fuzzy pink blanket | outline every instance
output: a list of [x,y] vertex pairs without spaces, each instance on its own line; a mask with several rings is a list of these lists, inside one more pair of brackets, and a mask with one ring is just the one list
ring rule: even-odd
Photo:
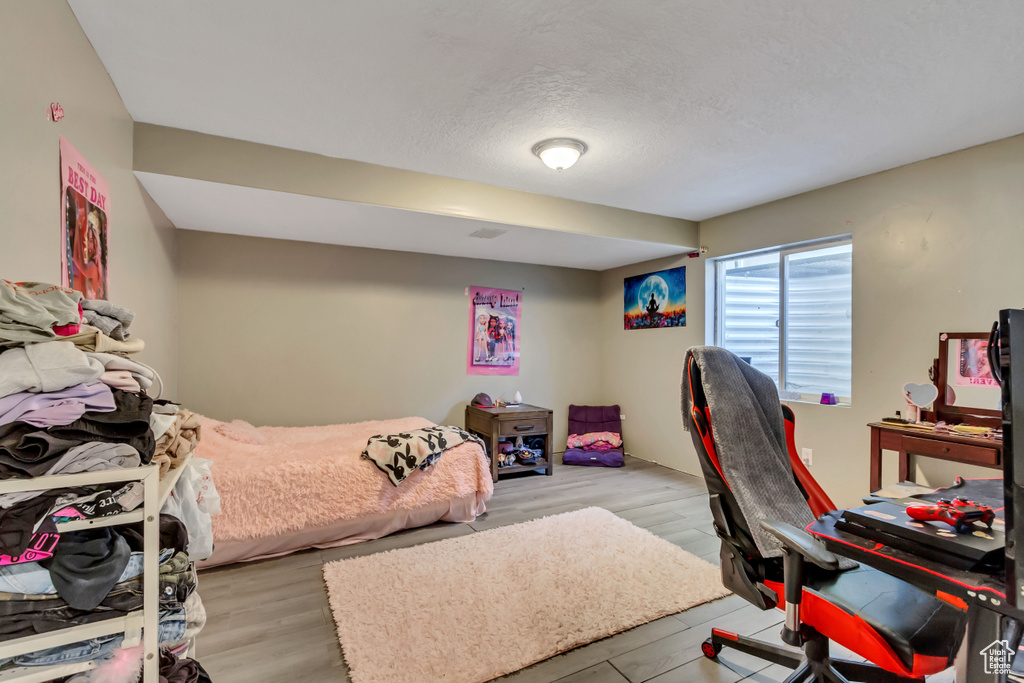
[[418,417],[327,426],[296,428],[268,427],[256,428],[241,422],[225,423],[202,417],[201,440],[195,455],[212,460],[212,475],[221,499],[221,514],[213,516],[214,541],[232,541],[262,538],[375,514],[412,509],[440,501],[476,495],[485,501],[494,491],[486,455],[478,444],[467,442],[445,452],[428,471],[415,471],[396,488],[374,464],[360,456],[370,436],[434,426],[430,421]]

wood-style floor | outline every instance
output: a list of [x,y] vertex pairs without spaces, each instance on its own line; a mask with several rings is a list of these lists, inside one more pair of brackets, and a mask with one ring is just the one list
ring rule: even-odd
[[[469,524],[439,524],[403,532],[370,542],[328,550],[311,550],[276,559],[201,571],[198,585],[209,619],[198,638],[197,656],[216,683],[255,683],[285,681],[299,683],[346,683],[350,680],[342,657],[322,578],[322,565],[330,561],[425,543],[592,506],[602,507],[717,565],[719,543],[713,532],[706,491],[699,478],[630,457],[623,469],[556,466],[553,477],[529,473],[498,481],[486,514]],[[782,611],[763,612],[734,595],[641,626],[544,661],[498,680],[519,683],[693,683],[782,682],[791,671],[744,654],[724,649],[717,662],[704,658],[699,650],[712,625],[778,643]],[[850,653],[833,648],[833,655],[851,657]],[[953,680],[948,672],[935,682]]]

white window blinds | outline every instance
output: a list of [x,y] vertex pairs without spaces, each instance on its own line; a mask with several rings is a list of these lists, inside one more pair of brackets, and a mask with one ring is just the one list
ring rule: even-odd
[[817,401],[824,391],[848,402],[852,393],[852,244],[847,240],[825,246],[798,246],[720,259],[716,263],[716,343],[746,359],[754,366],[774,379],[786,397]]

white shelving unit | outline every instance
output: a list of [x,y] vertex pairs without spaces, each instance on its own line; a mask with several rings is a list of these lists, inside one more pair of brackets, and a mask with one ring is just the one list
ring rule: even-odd
[[[159,503],[158,510],[162,510],[164,505],[171,493],[174,489],[184,470],[189,464],[195,452],[189,452],[181,461],[176,468],[170,469],[164,477],[159,482]],[[188,647],[186,655],[191,658],[195,658],[195,639],[193,638],[188,641]]]
[[[176,473],[172,482],[170,472],[162,483],[159,479],[159,468],[153,464],[140,467],[0,481],[0,494],[133,481],[141,481],[144,486],[144,500],[142,509],[101,518],[66,522],[57,525],[58,532],[143,522],[144,577],[143,582],[143,609],[124,616],[89,624],[70,626],[61,630],[0,642],[0,659],[123,632],[126,646],[135,646],[141,640],[144,645],[143,683],[157,683],[159,671],[158,631],[159,553],[159,510],[181,472]],[[13,668],[0,673],[0,683],[35,683],[95,668],[93,661],[74,664]]]

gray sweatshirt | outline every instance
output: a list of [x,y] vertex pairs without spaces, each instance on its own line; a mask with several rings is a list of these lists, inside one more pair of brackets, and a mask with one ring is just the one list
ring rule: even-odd
[[0,354],[0,397],[23,391],[40,392],[54,392],[73,385],[97,380],[104,371],[103,362],[90,358],[70,342],[53,341],[9,349]]
[[79,303],[82,299],[81,293],[54,285],[33,282],[16,284],[0,279],[0,343],[46,341],[56,337],[52,329],[53,325],[66,325],[80,322]]

